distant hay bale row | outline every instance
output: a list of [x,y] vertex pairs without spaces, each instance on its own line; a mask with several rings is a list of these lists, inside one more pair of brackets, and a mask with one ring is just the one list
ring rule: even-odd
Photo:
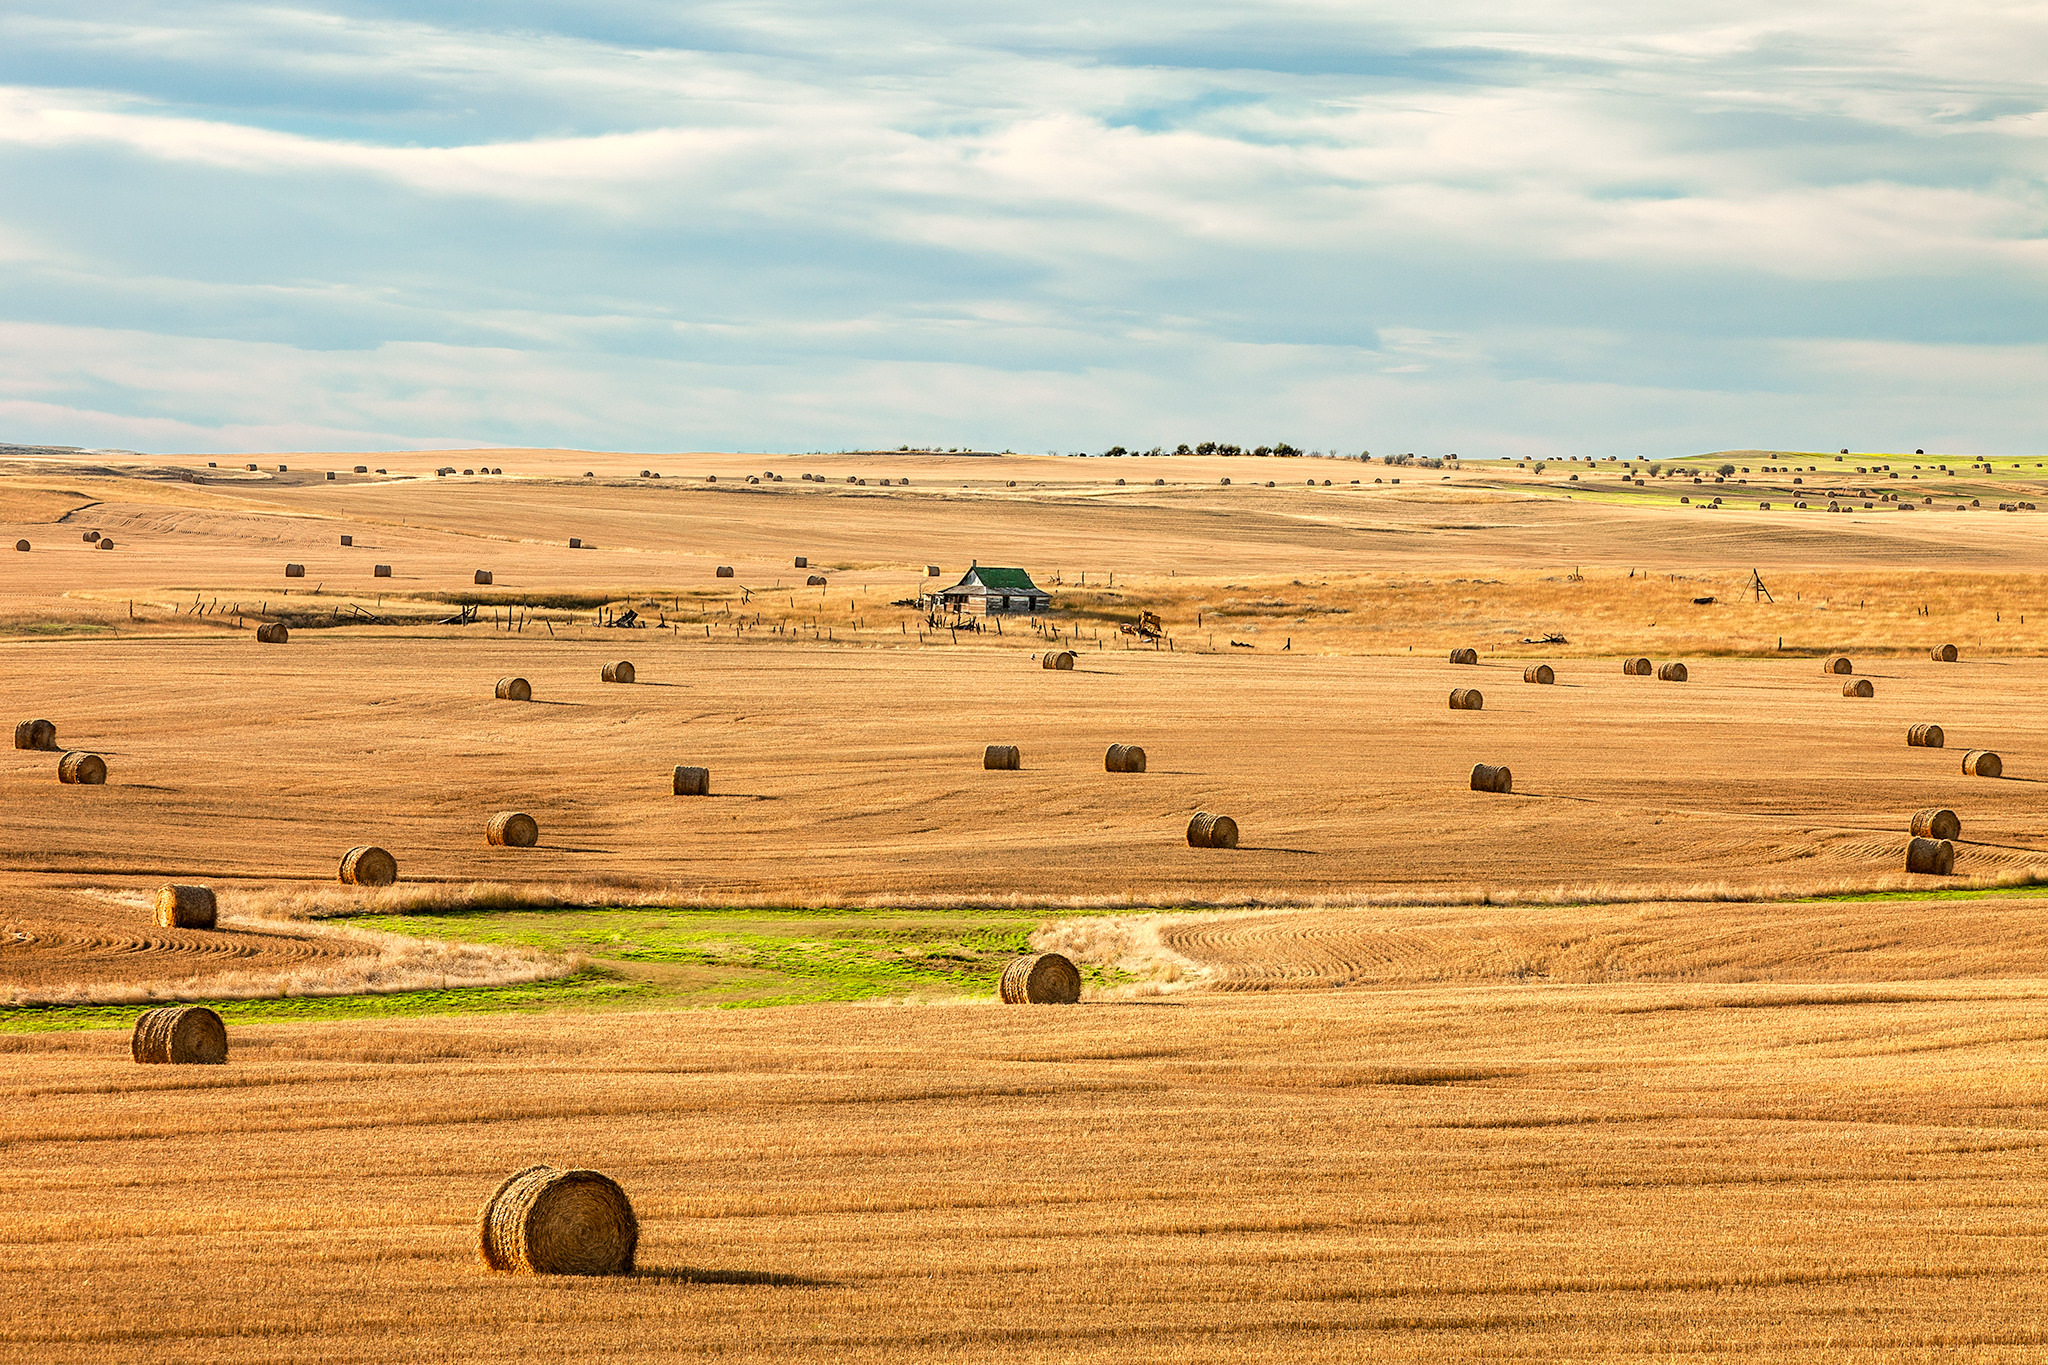
[[1622,665],[1622,670],[1625,675],[1647,677],[1653,674],[1654,668],[1651,660],[1645,657],[1637,657],[1623,660]]
[[1455,665],[1476,665],[1478,661],[1478,652],[1473,648],[1456,648],[1450,651],[1449,662]]
[[158,889],[154,902],[154,920],[159,927],[213,929],[217,922],[217,904],[215,893],[207,886],[166,884]]
[[1523,679],[1525,683],[1550,685],[1554,683],[1555,677],[1554,671],[1550,666],[1543,664],[1536,664],[1525,668]]
[[1945,876],[1954,874],[1955,850],[1950,840],[1915,837],[1909,841],[1906,852],[1905,869],[1908,873]]
[[393,885],[397,880],[397,865],[392,855],[384,849],[374,846],[357,846],[347,851],[341,860],[337,878],[343,884],[377,887]]
[[1460,688],[1451,690],[1449,697],[1449,708],[1455,710],[1482,710],[1484,705],[1482,693],[1478,689]]
[[1909,747],[1941,748],[1945,746],[1945,733],[1940,725],[1923,723],[1909,727],[1906,741]]
[[824,576],[816,574],[810,574],[806,580],[806,586],[827,586],[827,580]]
[[1190,847],[1235,849],[1239,842],[1239,827],[1230,816],[1198,811],[1191,819],[1187,831],[1187,841]]
[[1019,771],[1021,764],[1021,756],[1019,747],[1014,745],[999,745],[991,744],[984,747],[984,770]]
[[287,562],[284,568],[284,573],[287,578],[303,578],[305,574],[305,568],[303,564]]
[[633,684],[636,677],[636,671],[632,662],[623,660],[603,665],[601,672],[601,680],[608,683]]
[[1955,840],[1961,837],[1960,821],[1955,811],[1947,808],[1926,808],[1917,812],[1911,817],[1909,829],[1912,836],[1941,840]]
[[283,622],[272,622],[259,625],[256,632],[256,640],[263,643],[287,643],[289,638],[289,630]]
[[60,783],[75,785],[104,785],[107,777],[107,767],[104,759],[95,754],[80,751],[66,752],[59,762],[58,772]]
[[708,768],[699,766],[676,766],[673,771],[673,794],[689,796],[708,796],[710,792],[710,777]]
[[481,1209],[478,1234],[478,1256],[489,1269],[502,1273],[603,1275],[632,1273],[640,1229],[630,1201],[615,1180],[596,1171],[535,1165],[515,1173],[501,1184]]
[[137,1020],[131,1038],[131,1055],[137,1064],[225,1064],[228,1048],[225,1025],[217,1013],[203,1006],[169,1006],[148,1011]]
[[999,982],[999,997],[1005,1004],[1072,1004],[1079,1001],[1081,990],[1081,976],[1071,959],[1057,953],[1044,953],[1017,957],[1004,969]]
[[1658,666],[1656,677],[1661,680],[1679,682],[1687,682],[1689,676],[1687,667],[1684,663],[1675,661]]
[[2002,761],[1999,755],[1991,751],[1974,750],[1966,752],[1962,760],[1962,770],[1966,774],[1989,778],[1999,778],[2002,774]]
[[539,833],[537,822],[525,812],[502,812],[493,816],[488,823],[486,839],[488,845],[496,847],[531,848],[537,844]]
[[1874,687],[1869,679],[1856,679],[1842,684],[1842,694],[1846,697],[1869,698],[1874,696]]
[[474,572],[473,580],[475,585],[488,586],[494,584],[494,573],[490,570],[479,569]]
[[1852,674],[1854,670],[1853,663],[1849,658],[1842,656],[1830,656],[1824,661],[1823,671],[1830,674],[1843,675]]
[[1075,667],[1077,656],[1073,651],[1048,651],[1041,656],[1041,665],[1043,669],[1070,671]]
[[1146,753],[1142,747],[1126,744],[1112,744],[1107,750],[1105,758],[1105,771],[1113,773],[1142,773],[1146,771]]
[[495,691],[496,698],[523,702],[532,701],[532,691],[530,683],[524,677],[505,677],[498,680]]
[[1944,644],[1931,650],[1931,658],[1937,662],[1957,662],[1958,654],[1957,647],[1952,644]]
[[1472,791],[1498,794],[1512,794],[1512,774],[1508,767],[1479,763],[1474,765],[1471,775],[1470,786]]
[[56,731],[53,723],[46,719],[36,719],[17,723],[14,733],[14,748],[28,750],[53,750],[56,746]]

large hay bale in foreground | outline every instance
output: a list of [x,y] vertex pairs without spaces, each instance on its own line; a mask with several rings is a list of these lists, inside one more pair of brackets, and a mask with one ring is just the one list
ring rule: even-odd
[[606,664],[601,668],[601,680],[610,683],[633,684],[636,677],[635,666],[629,661],[619,661]]
[[1907,844],[1905,870],[1910,873],[1947,876],[1953,874],[1955,855],[1954,845],[1946,839],[1914,838]]
[[38,750],[49,750],[55,748],[56,736],[54,724],[46,719],[36,719],[17,723],[14,734],[14,745],[17,749]]
[[531,848],[537,844],[539,833],[537,822],[525,812],[501,812],[491,817],[487,827],[487,844],[498,847]]
[[1937,662],[1957,662],[1958,654],[1957,647],[1952,644],[1944,644],[1931,649],[1931,658]]
[[224,1024],[217,1012],[202,1006],[169,1006],[147,1011],[137,1020],[131,1038],[131,1055],[137,1064],[225,1064],[228,1046]]
[[213,929],[217,922],[217,900],[211,888],[204,886],[167,884],[158,889],[154,903],[154,921],[159,927]]
[[1125,744],[1114,744],[1108,747],[1105,758],[1105,771],[1113,773],[1142,773],[1146,771],[1146,753],[1142,747]]
[[1449,663],[1456,665],[1476,665],[1478,661],[1478,653],[1476,649],[1467,647],[1450,650]]
[[1830,656],[1824,662],[1823,669],[1825,673],[1840,675],[1853,674],[1853,663],[1849,658],[1842,656]]
[[1019,770],[1021,765],[1020,747],[1013,745],[1000,745],[990,744],[985,747],[984,758],[984,770]]
[[273,622],[259,625],[256,632],[256,640],[263,643],[287,643],[289,638],[289,628],[282,622]]
[[999,985],[999,997],[1006,1004],[1071,1004],[1079,1001],[1081,990],[1081,976],[1073,962],[1057,952],[1022,956],[1015,959],[1003,970]]
[[1041,657],[1041,667],[1050,670],[1070,671],[1074,668],[1077,656],[1073,651],[1047,651]]
[[1945,733],[1940,725],[1923,723],[1910,726],[1907,735],[1907,743],[1909,747],[1941,748],[1945,746]]
[[1555,676],[1554,671],[1550,666],[1543,664],[1538,664],[1525,667],[1524,678],[1525,683],[1542,684],[1553,684]]
[[81,785],[103,785],[107,776],[107,767],[103,758],[98,755],[81,751],[66,752],[60,760],[58,774],[61,783]]
[[1622,670],[1626,676],[1651,676],[1654,670],[1651,660],[1645,657],[1637,657],[1622,660]]
[[1478,689],[1460,688],[1451,690],[1449,697],[1449,708],[1456,710],[1483,710],[1483,695]]
[[1910,833],[1917,837],[1940,840],[1955,840],[1960,838],[1961,832],[1959,816],[1950,808],[1926,808],[1914,813],[1910,822]]
[[676,766],[673,771],[673,795],[709,796],[709,771],[707,767],[695,766]]
[[1187,832],[1187,841],[1191,847],[1236,849],[1239,841],[1239,830],[1235,820],[1226,815],[1198,812],[1191,819]]
[[485,586],[493,585],[494,579],[494,573],[490,570],[479,569],[474,571],[473,584]]
[[532,700],[532,691],[530,683],[524,677],[506,677],[498,680],[495,692],[496,698],[524,702]]
[[1972,750],[1965,754],[1962,761],[1962,770],[1966,774],[1990,778],[1996,778],[2002,776],[2002,762],[1999,755],[1993,751]]
[[287,562],[285,566],[284,573],[287,578],[303,578],[305,574],[305,568],[303,564]]
[[1685,663],[1673,661],[1659,666],[1656,675],[1660,680],[1683,682],[1688,680],[1688,671]]
[[395,860],[389,852],[377,846],[356,846],[345,853],[339,865],[338,880],[344,884],[377,887],[393,885],[398,880]]
[[632,1273],[640,1228],[630,1201],[616,1182],[599,1172],[537,1165],[515,1173],[501,1184],[480,1211],[478,1253],[485,1266],[502,1273],[605,1275]]
[[1474,765],[1471,775],[1470,786],[1472,791],[1499,794],[1512,794],[1512,775],[1509,767],[1479,763]]
[[1869,679],[1856,679],[1842,684],[1842,695],[1848,697],[1869,698],[1874,696],[1874,687]]

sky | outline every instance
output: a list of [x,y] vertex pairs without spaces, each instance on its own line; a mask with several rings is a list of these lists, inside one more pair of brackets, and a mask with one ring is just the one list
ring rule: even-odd
[[218,452],[516,445],[626,450],[790,451],[922,445],[1065,452],[1210,441],[1478,457],[1681,453],[1736,448],[2040,452],[2048,447],[2048,5],[1727,0],[1521,3],[1019,3],[479,0],[6,0],[0,7],[0,442]]

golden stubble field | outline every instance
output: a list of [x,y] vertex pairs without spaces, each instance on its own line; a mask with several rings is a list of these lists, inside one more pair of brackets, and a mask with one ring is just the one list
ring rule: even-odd
[[[1587,496],[1505,471],[1331,489],[1244,487],[1247,462],[694,455],[622,461],[574,452],[493,452],[503,481],[323,479],[358,462],[416,473],[485,456],[278,457],[293,470],[197,483],[43,466],[0,479],[6,531],[35,543],[0,579],[0,679],[17,712],[108,758],[106,788],[59,787],[53,754],[6,751],[0,989],[364,972],[376,944],[241,920],[216,933],[151,929],[136,894],[175,877],[278,900],[326,886],[349,845],[389,846],[408,881],[569,887],[684,905],[1012,904],[1105,913],[1047,927],[1047,943],[1184,963],[1188,989],[1054,1010],[971,1003],[237,1025],[226,1068],[137,1068],[114,1030],[0,1036],[2,1342],[26,1360],[923,1359],[2038,1359],[2042,1352],[2043,900],[1786,901],[1815,889],[1942,886],[1899,870],[1908,813],[1938,803],[1962,814],[1962,881],[2028,881],[2048,858],[2047,674],[2031,602],[2048,581],[2027,515],[1706,513]],[[491,1277],[471,1255],[475,1209],[507,1173],[538,1161],[607,1170],[639,1205],[642,1274],[615,1282]],[[1037,632],[940,639],[888,603],[976,558],[1058,575],[1076,672],[1036,667]],[[429,610],[463,594],[533,608],[524,627],[296,629],[288,646],[259,646],[231,610],[282,598],[284,561],[306,562],[311,609]],[[1788,651],[1853,645],[1877,696],[1850,700],[1813,660],[1759,644],[1787,632]],[[675,631],[605,631],[548,595],[648,609]],[[1125,651],[1113,622],[1147,605],[1168,613],[1174,651]],[[1198,807],[1236,816],[1244,848],[1191,851],[1182,830]],[[539,818],[539,849],[488,849],[483,822],[505,808]],[[1621,650],[1694,661],[1685,685],[1620,675]],[[710,766],[711,799],[669,795],[675,763]],[[1479,760],[1514,768],[1515,796],[1466,789]],[[1103,773],[1110,742],[1143,744],[1150,772]],[[1964,777],[1965,747],[2001,751],[2006,779]],[[1022,772],[983,772],[988,742],[1020,744]],[[1729,601],[1758,566],[1781,603]],[[494,701],[503,674],[532,679],[534,704]],[[1945,727],[1946,750],[1905,747],[1917,721]],[[1451,686],[1483,688],[1484,712],[1449,712]],[[1481,667],[1444,663],[1445,643],[1480,645]],[[632,658],[642,682],[600,683],[614,658]],[[1519,681],[1534,658],[1555,662],[1555,687]],[[832,582],[804,598],[797,553]]]

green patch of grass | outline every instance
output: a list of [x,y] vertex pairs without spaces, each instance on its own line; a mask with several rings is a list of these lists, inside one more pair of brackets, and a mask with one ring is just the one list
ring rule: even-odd
[[55,637],[79,635],[94,635],[111,633],[114,627],[96,622],[51,622],[17,622],[0,625],[0,634],[37,637]]
[[2040,883],[2028,882],[2020,885],[1990,887],[1939,889],[1924,891],[1880,891],[1848,893],[1797,898],[1791,903],[1858,902],[1970,900],[1987,898],[2010,897],[2042,899],[2045,895]]
[[[370,995],[240,1000],[196,999],[180,1003],[203,1004],[217,1011],[227,1023],[265,1022],[539,1010],[561,1006],[628,1006],[642,1003],[654,992],[648,986],[596,968],[561,979],[509,986],[408,991]],[[137,1003],[118,1005],[49,1005],[0,1009],[0,1034],[78,1029],[131,1027],[138,1015],[153,1004]]]

